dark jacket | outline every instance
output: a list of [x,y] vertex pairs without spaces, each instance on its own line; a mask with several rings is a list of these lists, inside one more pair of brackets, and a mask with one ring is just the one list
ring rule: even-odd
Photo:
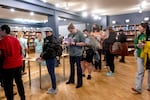
[[109,50],[109,48],[116,40],[116,33],[114,32],[115,33],[110,33],[108,38],[104,40],[103,46],[104,50]]
[[127,41],[127,36],[125,34],[121,33],[122,34],[119,34],[118,38],[118,42],[119,42],[123,43]]
[[43,52],[46,52],[46,59],[44,60],[51,58],[55,58],[56,57],[56,53],[55,48],[57,42],[56,38],[52,35],[50,36],[49,36],[45,38],[44,39]]

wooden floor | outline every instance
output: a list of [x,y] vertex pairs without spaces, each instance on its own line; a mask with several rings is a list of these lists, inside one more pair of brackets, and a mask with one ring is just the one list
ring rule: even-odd
[[[51,83],[49,75],[47,74],[47,70],[45,66],[42,66],[42,89],[40,89],[39,84],[39,78],[38,65],[34,62],[31,63],[31,68],[32,72],[31,76],[32,80],[31,88],[29,85],[28,76],[28,74],[23,76],[24,84],[26,95],[26,100],[150,100],[150,92],[146,91],[147,85],[147,73],[145,73],[145,75],[143,85],[143,90],[142,94],[135,94],[132,90],[131,92],[131,87],[134,87],[135,83],[136,71],[136,64],[135,60],[133,56],[128,56],[130,57],[126,57],[126,63],[119,63],[118,60],[120,59],[115,59],[115,65],[116,67],[114,76],[110,77],[107,77],[106,74],[107,70],[103,68],[101,72],[93,72],[92,75],[92,79],[87,81],[86,76],[83,80],[83,87],[78,89],[75,88],[75,84],[73,85],[66,85],[65,83],[67,80],[69,76],[69,69],[68,58],[65,58],[66,62],[65,70],[66,72],[66,76],[64,80],[63,72],[63,68],[61,63],[59,67],[56,67],[57,85],[58,89],[58,93],[54,95],[55,94],[47,94],[46,92],[49,87],[51,87]],[[3,90],[4,89],[0,88],[0,100],[7,100],[4,96]],[[14,97],[15,99],[13,100],[20,100],[18,94]],[[26,68],[27,73],[28,72],[28,68]],[[15,89],[16,91],[16,87],[14,87]],[[62,59],[61,62],[62,64]],[[104,66],[104,61],[103,64]]]

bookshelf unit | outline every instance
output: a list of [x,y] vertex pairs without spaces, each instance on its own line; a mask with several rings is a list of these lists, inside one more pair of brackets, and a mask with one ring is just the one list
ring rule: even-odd
[[138,26],[140,25],[119,25],[117,26],[113,26],[112,28],[117,32],[119,32],[120,29],[124,30],[125,35],[127,35],[127,37],[128,49],[129,55],[133,55],[134,49],[134,39],[137,34],[138,30]]
[[28,49],[28,53],[35,52],[35,46],[34,42],[37,36],[37,33],[41,33],[39,32],[25,32],[24,34],[24,38],[28,39],[27,40]]

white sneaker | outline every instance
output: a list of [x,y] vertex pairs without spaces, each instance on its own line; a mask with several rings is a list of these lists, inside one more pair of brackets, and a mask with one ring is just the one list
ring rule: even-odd
[[47,92],[47,94],[56,94],[57,92],[57,90],[52,88],[49,88]]
[[104,66],[104,68],[108,68],[108,66]]

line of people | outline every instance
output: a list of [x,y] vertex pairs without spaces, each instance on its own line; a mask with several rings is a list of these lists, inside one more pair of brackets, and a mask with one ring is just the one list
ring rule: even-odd
[[[74,84],[75,82],[75,65],[76,63],[77,73],[77,83],[76,88],[78,88],[82,87],[83,83],[82,77],[85,76],[85,69],[87,65],[88,67],[88,74],[87,79],[92,79],[91,72],[92,74],[93,58],[95,67],[96,70],[100,71],[101,69],[102,64],[101,63],[101,58],[102,50],[103,48],[106,60],[106,65],[109,66],[110,70],[106,73],[107,76],[111,76],[113,75],[115,71],[114,60],[114,54],[111,54],[109,50],[110,45],[112,45],[116,40],[116,33],[110,28],[106,29],[106,33],[101,33],[99,28],[95,23],[93,26],[93,31],[91,34],[87,31],[89,30],[83,30],[84,34],[75,28],[75,27],[72,23],[68,25],[68,30],[70,33],[68,36],[69,42],[66,44],[68,48],[70,63],[70,73],[69,80],[65,83],[68,84]],[[18,40],[10,35],[10,29],[8,25],[3,25],[2,27],[1,25],[0,35],[2,38],[0,41],[0,45],[1,57],[4,53],[4,61],[2,69],[3,69],[4,75],[7,74],[4,78],[4,86],[5,94],[8,100],[13,100],[13,79],[15,79],[18,89],[19,94],[21,98],[21,100],[25,100],[25,94],[23,85],[21,77],[22,63],[22,50],[21,45]],[[49,27],[47,27],[42,30],[45,32],[46,36],[43,42],[40,38],[36,41],[36,45],[40,44],[40,43],[37,42],[42,42],[43,45],[41,50],[41,44],[40,48],[36,47],[36,53],[37,53],[39,57],[41,54],[41,60],[42,58],[42,53],[44,52],[48,52],[45,59],[48,71],[51,78],[52,86],[52,87],[48,89],[47,93],[51,93],[56,94],[57,92],[57,88],[55,72],[55,65],[56,53],[54,49],[56,41],[56,40],[53,34],[53,30]],[[12,76],[13,77],[8,77],[8,75]],[[13,46],[15,42],[16,46]],[[17,55],[15,54],[17,51]],[[11,63],[6,63],[9,62]]]

